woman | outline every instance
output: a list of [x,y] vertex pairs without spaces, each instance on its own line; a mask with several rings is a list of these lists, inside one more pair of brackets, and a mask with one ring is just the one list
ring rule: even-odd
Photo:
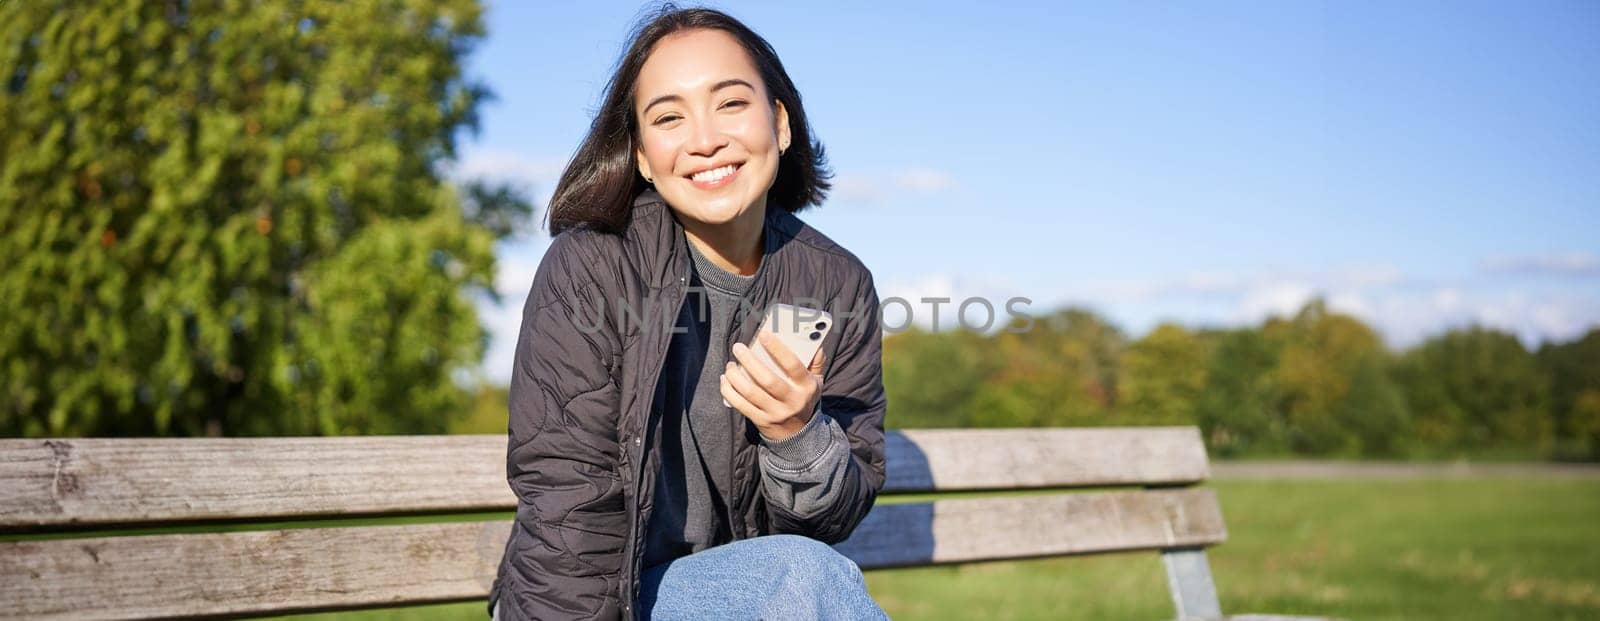
[[[829,186],[821,146],[811,137],[799,96],[770,45],[742,24],[717,10],[667,8],[639,28],[610,80],[603,106],[552,197],[549,219],[554,239],[537,272],[524,310],[511,388],[507,476],[520,504],[489,600],[497,619],[620,618],[886,618],[868,595],[858,566],[826,545],[846,539],[870,510],[885,477],[879,307],[872,276],[859,260],[792,214],[822,201]],[[835,323],[814,360],[803,361],[759,327],[762,311],[779,302],[829,311]],[[757,334],[783,368],[778,373],[761,366],[747,346]]]

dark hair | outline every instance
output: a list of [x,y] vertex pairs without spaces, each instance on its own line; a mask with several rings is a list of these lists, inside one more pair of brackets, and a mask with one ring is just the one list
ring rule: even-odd
[[768,201],[791,213],[822,202],[831,186],[822,145],[811,133],[799,94],[770,44],[739,21],[722,12],[704,8],[681,9],[665,3],[636,28],[607,85],[603,101],[582,144],[561,175],[550,202],[547,224],[553,236],[572,226],[585,225],[604,232],[619,233],[627,226],[635,198],[649,187],[639,175],[635,160],[639,129],[634,113],[634,93],[641,68],[656,44],[669,35],[695,29],[712,29],[727,32],[740,42],[750,56],[771,98],[781,102],[787,111],[792,143],[780,158],[776,178],[768,194]]

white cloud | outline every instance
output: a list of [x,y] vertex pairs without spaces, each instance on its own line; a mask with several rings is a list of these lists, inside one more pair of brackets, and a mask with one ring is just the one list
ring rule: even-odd
[[1484,283],[1433,283],[1408,276],[1390,265],[1364,265],[1319,271],[1242,274],[1199,272],[1153,281],[1117,281],[1088,284],[1059,299],[1088,300],[1107,307],[1109,318],[1126,328],[1140,328],[1164,318],[1193,326],[1251,326],[1273,316],[1289,317],[1318,295],[1326,300],[1330,309],[1358,317],[1378,331],[1392,349],[1403,349],[1449,329],[1477,324],[1514,333],[1530,348],[1544,341],[1563,341],[1576,338],[1600,323],[1600,296],[1597,292],[1530,286],[1494,286]]
[[912,167],[885,174],[840,174],[833,179],[833,198],[854,203],[877,203],[889,196],[900,194],[928,195],[946,191],[957,187],[954,177],[946,172],[928,168]]
[[953,177],[942,171],[924,168],[912,168],[900,172],[895,179],[897,185],[902,189],[922,193],[933,193],[953,188],[955,184]]
[[1502,256],[1490,258],[1483,263],[1482,268],[1487,272],[1525,275],[1546,275],[1584,277],[1600,276],[1600,256],[1584,251],[1530,256]]
[[1263,284],[1246,290],[1241,293],[1231,318],[1240,322],[1255,322],[1269,316],[1283,316],[1292,315],[1310,299],[1317,294],[1317,289],[1310,284],[1295,282],[1274,282]]
[[1399,268],[1391,265],[1382,264],[1350,266],[1331,270],[1328,274],[1330,280],[1337,284],[1354,287],[1383,287],[1400,285],[1405,283],[1406,279]]
[[878,290],[882,307],[882,322],[886,332],[898,332],[911,325],[927,330],[947,330],[961,328],[980,331],[986,327],[990,331],[999,330],[1011,317],[1009,311],[1013,308],[1021,314],[1032,315],[1044,310],[1036,304],[1020,302],[1008,309],[1008,301],[1020,295],[1016,287],[1004,279],[984,276],[957,276],[945,274],[930,274],[913,280],[888,282],[879,285]]
[[1464,293],[1450,286],[1420,291],[1357,296],[1356,304],[1335,304],[1330,298],[1330,306],[1359,317],[1378,328],[1390,346],[1398,349],[1408,347],[1450,329],[1476,325],[1503,330],[1516,335],[1530,349],[1545,341],[1566,341],[1579,337],[1591,327],[1600,326],[1600,300],[1593,296],[1570,292],[1536,293],[1518,290]]
[[1396,287],[1406,285],[1410,282],[1399,269],[1390,265],[1377,264],[1349,266],[1323,271],[1289,271],[1248,274],[1196,271],[1170,278],[1147,281],[1118,280],[1087,284],[1084,292],[1089,298],[1120,302],[1147,301],[1178,297],[1231,298],[1244,297],[1250,301],[1250,308],[1279,308],[1287,304],[1287,300],[1305,297],[1309,291],[1321,289],[1358,289]]
[[472,150],[465,154],[449,173],[453,178],[462,179],[485,178],[502,181],[509,181],[538,186],[554,186],[566,163],[559,158],[530,155],[503,149]]
[[855,203],[875,203],[881,200],[883,195],[879,188],[868,179],[864,177],[852,175],[838,175],[832,181],[831,197],[835,199]]
[[543,209],[547,204],[567,162],[557,157],[531,155],[503,149],[482,149],[468,152],[457,162],[445,171],[445,175],[460,182],[478,179],[511,184],[527,191],[536,208]]

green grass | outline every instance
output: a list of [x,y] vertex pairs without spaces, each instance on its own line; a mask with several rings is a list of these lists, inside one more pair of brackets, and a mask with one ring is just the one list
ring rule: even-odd
[[[1359,619],[1600,619],[1600,481],[1479,480],[1215,482],[1230,534],[1228,542],[1208,552],[1222,605],[1228,613],[1324,614]],[[869,589],[892,616],[910,619],[1159,619],[1173,616],[1160,562],[1155,554],[1142,553],[900,570],[868,573]]]
[[[1230,534],[1228,542],[1208,552],[1224,610],[1230,613],[1322,614],[1357,619],[1600,619],[1600,481],[1483,479],[1477,480],[1215,482]],[[1158,555],[1152,553],[1124,554],[867,572],[869,590],[896,619],[1161,619],[1173,616]],[[298,617],[305,620],[485,619],[483,602]]]

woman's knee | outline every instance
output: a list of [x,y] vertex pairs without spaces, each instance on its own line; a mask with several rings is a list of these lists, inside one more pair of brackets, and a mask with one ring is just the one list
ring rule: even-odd
[[808,574],[819,580],[843,578],[854,578],[860,574],[860,569],[855,563],[826,544],[812,538],[789,534],[765,536],[768,551],[776,560],[789,568],[792,572]]

